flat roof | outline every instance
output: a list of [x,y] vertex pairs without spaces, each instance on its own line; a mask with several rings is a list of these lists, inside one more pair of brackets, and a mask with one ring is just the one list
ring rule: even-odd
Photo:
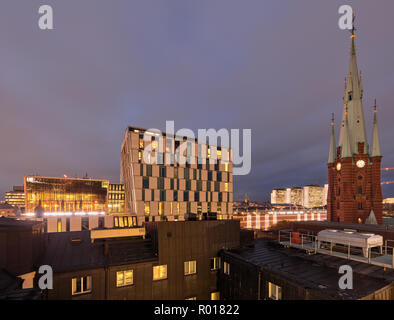
[[83,178],[65,177],[59,177],[41,176],[27,175],[23,177],[25,178],[23,179],[30,178],[39,178],[48,179],[65,180],[71,180],[88,181],[96,181],[105,182],[109,182],[109,180],[107,179],[99,179]]
[[[319,254],[309,255],[302,251],[292,248],[285,248],[279,245],[276,241],[262,238],[254,241],[252,245],[248,245],[239,249],[225,251],[226,254],[242,260],[259,267],[290,282],[296,283],[300,286],[306,288],[311,289],[325,296],[335,299],[360,299],[390,284],[394,281],[394,270],[388,270],[384,271],[384,268],[359,262],[346,260],[341,258]],[[341,290],[338,285],[339,275],[338,270],[341,265],[350,265],[353,269],[353,290]]]
[[[46,247],[45,254],[40,264],[47,264],[52,266],[54,272],[66,272],[87,269],[91,269],[103,267],[107,265],[120,265],[144,262],[157,260],[157,256],[154,255],[152,241],[143,239],[131,239],[97,240],[92,243],[90,236],[90,230],[72,232],[50,233],[46,234]],[[108,253],[106,256],[103,250],[106,242],[108,245]]]
[[394,226],[388,225],[377,225],[367,224],[351,223],[343,222],[323,221],[295,221],[290,223],[297,225],[305,225],[316,226],[324,228],[337,229],[353,229],[358,230],[375,232],[378,231],[383,232],[385,231],[394,232]]

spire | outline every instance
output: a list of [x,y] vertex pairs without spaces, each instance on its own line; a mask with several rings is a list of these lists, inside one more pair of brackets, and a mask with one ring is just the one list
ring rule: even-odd
[[348,119],[348,111],[346,106],[345,113],[345,118],[343,130],[343,143],[341,147],[341,158],[347,158],[352,157],[353,153],[352,154],[351,144],[350,140],[351,141],[349,132]]
[[335,162],[336,158],[336,145],[335,141],[334,118],[334,112],[332,115],[331,128],[331,132],[330,147],[329,152],[328,163],[331,164]]
[[345,109],[348,108],[348,134],[350,141],[351,149],[354,154],[358,153],[358,143],[364,143],[364,153],[368,151],[368,146],[364,116],[362,102],[363,91],[362,86],[362,81],[359,75],[357,64],[355,41],[356,36],[355,31],[356,29],[353,27],[351,38],[351,44],[349,68],[345,84],[344,107],[342,119],[342,123],[339,140],[339,146],[343,147],[344,142],[345,113]]
[[370,212],[370,213],[366,220],[365,219],[365,224],[378,224],[377,221],[375,214],[372,208]]
[[379,136],[378,132],[377,115],[377,111],[376,100],[375,98],[374,113],[373,128],[372,133],[371,152],[371,157],[373,157],[382,156],[381,152]]

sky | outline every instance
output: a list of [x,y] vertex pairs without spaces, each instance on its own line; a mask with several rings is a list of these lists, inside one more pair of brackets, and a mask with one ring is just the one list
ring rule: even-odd
[[[1,0],[0,9],[0,197],[14,185],[23,185],[23,175],[34,174],[53,176],[88,176],[119,181],[121,141],[127,125],[165,130],[165,120],[175,120],[175,129],[252,129],[252,167],[249,175],[234,177],[234,200],[242,199],[246,192],[250,200],[269,200],[270,191],[275,188],[327,183],[327,161],[329,146],[331,112],[341,119],[344,81],[348,68],[350,47],[349,32],[338,28],[339,5],[351,4],[356,13],[358,67],[363,72],[364,108],[369,142],[372,130],[372,108],[374,97],[378,103],[378,118],[384,167],[394,167],[393,137],[394,133],[394,37],[394,2],[390,0],[363,1],[269,0],[69,0],[65,1],[43,0]],[[54,12],[54,30],[40,30],[38,26],[38,7],[43,4],[52,5]],[[384,197],[394,196],[394,184],[382,186]],[[381,180],[394,180],[393,172],[383,172]],[[336,126],[337,139],[339,135],[339,120]]]

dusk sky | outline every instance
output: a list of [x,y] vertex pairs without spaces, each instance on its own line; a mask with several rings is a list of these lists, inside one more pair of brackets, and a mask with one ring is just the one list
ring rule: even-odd
[[[327,161],[329,146],[331,113],[335,111],[337,140],[343,105],[344,78],[347,74],[350,48],[349,32],[338,28],[338,7],[343,4],[351,4],[356,13],[358,68],[363,72],[364,108],[369,143],[372,130],[372,108],[374,97],[378,103],[378,117],[384,167],[394,167],[394,18],[394,1],[238,0],[83,0],[2,0],[0,4],[0,111],[0,198],[15,185],[23,185],[23,175],[32,174],[55,176],[69,175],[81,177],[87,172],[90,177],[119,181],[121,141],[127,125],[165,130],[165,120],[175,120],[175,129],[190,128],[196,132],[200,128],[252,129],[252,169],[250,175],[234,177],[234,199],[239,200],[246,192],[251,200],[268,200],[272,188],[327,183]],[[47,3],[54,8],[54,30],[43,31],[38,28],[38,7]],[[384,197],[394,196],[394,184],[382,186]],[[383,172],[381,180],[394,180],[393,172]]]

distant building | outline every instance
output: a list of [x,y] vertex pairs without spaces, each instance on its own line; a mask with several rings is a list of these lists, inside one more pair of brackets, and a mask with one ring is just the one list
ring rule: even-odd
[[299,206],[307,208],[324,207],[327,203],[327,198],[328,186],[327,184],[322,187],[317,185],[309,185],[302,188],[300,187],[295,187],[283,189],[274,189],[271,193],[271,205],[288,205]]
[[248,212],[243,215],[236,215],[232,218],[240,220],[240,224],[241,228],[257,230],[269,230],[270,228],[283,221],[291,222],[296,221],[323,221],[327,220],[327,211],[324,209],[308,209],[296,210],[285,209],[281,210],[257,210],[254,212]]
[[15,216],[17,212],[17,208],[14,207],[6,202],[1,204],[0,205],[0,218],[1,216],[4,217]]
[[41,206],[45,214],[84,213],[106,213],[108,209],[108,191],[109,181],[107,180],[51,177],[25,176],[24,181],[26,214],[34,214],[36,208]]
[[[125,187],[125,212],[139,216],[138,221],[183,220],[185,216],[194,215],[201,217],[205,215],[216,215],[220,219],[225,219],[231,216],[233,211],[233,166],[231,160],[230,150],[220,146],[210,148],[207,144],[199,144],[197,139],[180,136],[174,137],[166,133],[160,134],[139,128],[128,127],[124,135],[121,150],[121,181]],[[144,160],[144,151],[146,151],[146,157]],[[145,136],[149,140],[144,140]],[[215,158],[215,149],[217,150]]]
[[9,204],[17,208],[22,212],[24,212],[25,208],[25,199],[24,186],[14,186],[12,191],[9,191],[5,193],[5,201]]

